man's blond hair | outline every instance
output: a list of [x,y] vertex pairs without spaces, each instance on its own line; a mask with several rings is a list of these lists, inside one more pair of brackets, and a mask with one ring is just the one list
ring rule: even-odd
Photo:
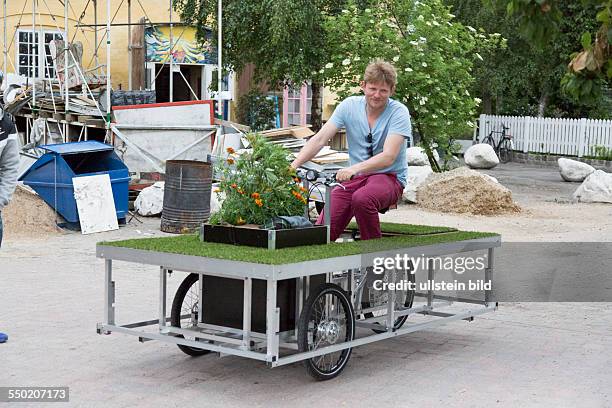
[[392,64],[381,59],[377,59],[370,62],[365,71],[364,78],[364,83],[384,83],[388,85],[393,89],[397,82],[397,74],[396,70]]

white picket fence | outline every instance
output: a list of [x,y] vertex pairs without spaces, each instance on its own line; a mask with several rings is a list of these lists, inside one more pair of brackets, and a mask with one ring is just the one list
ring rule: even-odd
[[[479,126],[478,139],[481,141],[493,130],[502,132],[502,124],[511,129],[506,132],[513,136],[516,151],[565,155],[582,157],[594,154],[593,146],[604,146],[608,149],[612,148],[612,120],[571,119],[544,118],[528,117],[481,115],[479,119]],[[495,140],[499,140],[501,134],[494,133]]]

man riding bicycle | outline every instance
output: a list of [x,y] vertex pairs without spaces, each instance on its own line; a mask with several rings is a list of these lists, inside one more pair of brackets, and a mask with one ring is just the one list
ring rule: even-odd
[[[341,128],[346,128],[350,167],[339,170],[335,178],[345,188],[336,188],[332,191],[330,238],[334,242],[340,235],[354,216],[359,226],[361,239],[364,240],[382,237],[378,212],[396,204],[404,189],[407,174],[406,141],[412,139],[410,116],[407,107],[398,101],[390,98],[394,92],[397,80],[396,70],[390,63],[380,60],[375,60],[368,65],[365,71],[364,78],[360,85],[364,95],[349,97],[340,103],[327,123],[307,142],[291,165],[296,169],[316,155]],[[325,214],[321,213],[316,223],[321,225]]]

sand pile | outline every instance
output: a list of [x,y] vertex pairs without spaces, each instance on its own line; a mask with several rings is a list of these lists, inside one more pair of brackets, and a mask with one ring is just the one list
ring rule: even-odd
[[[5,237],[16,236],[26,236],[31,237],[42,236],[60,232],[60,230],[56,225],[56,215],[53,209],[49,206],[37,195],[29,191],[25,187],[18,186],[9,205],[2,210],[2,214],[4,225],[4,233]],[[57,218],[62,222],[63,220],[61,216],[57,214]]]
[[479,215],[494,215],[519,212],[520,208],[512,199],[512,192],[488,176],[465,167],[461,167],[448,172],[431,174],[417,190],[417,202],[420,207],[443,212],[458,213],[469,213]]

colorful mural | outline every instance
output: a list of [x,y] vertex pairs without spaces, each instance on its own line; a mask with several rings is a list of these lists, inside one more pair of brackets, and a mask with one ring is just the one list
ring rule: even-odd
[[[204,46],[199,46],[196,40],[196,29],[193,27],[183,26],[173,27],[174,49],[172,53],[173,62],[180,64],[216,64],[216,51],[213,47],[210,35],[207,36],[207,40]],[[170,28],[166,26],[162,27],[155,26],[145,29],[146,58],[147,62],[169,62],[168,55],[170,51]]]

